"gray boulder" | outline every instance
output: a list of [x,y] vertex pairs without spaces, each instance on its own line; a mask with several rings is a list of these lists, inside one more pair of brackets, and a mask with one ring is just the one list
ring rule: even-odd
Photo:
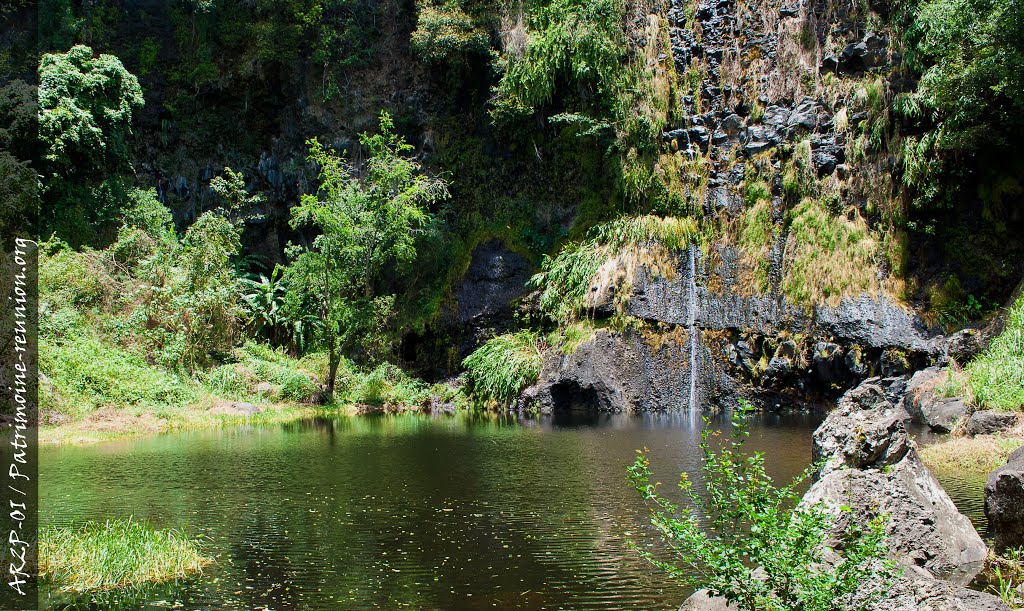
[[934,388],[943,378],[945,370],[938,367],[929,367],[915,372],[908,382],[902,405],[910,415],[914,422],[920,424],[925,423],[921,408],[924,403],[934,400]]
[[1019,420],[1019,414],[1012,412],[1005,412],[999,411],[988,410],[972,413],[968,419],[964,431],[968,435],[972,436],[981,435],[988,435],[1006,431],[1016,426]]
[[[896,464],[880,469],[845,469],[831,471],[818,480],[804,496],[802,503],[809,505],[821,502],[833,511],[836,518],[834,529],[835,534],[843,532],[851,520],[865,522],[873,515],[888,514],[887,531],[890,556],[904,565],[923,568],[934,576],[947,579],[961,585],[968,583],[982,568],[987,552],[986,546],[967,518],[958,512],[952,501],[917,456],[916,451],[911,450]],[[853,508],[850,513],[838,509],[844,505]],[[838,538],[834,543],[838,549],[842,547]]]
[[902,407],[896,407],[886,400],[884,390],[876,384],[863,384],[845,394],[836,409],[832,411],[823,423],[813,434],[812,457],[815,463],[822,462],[820,477],[837,470],[873,468],[878,469],[899,463],[913,448],[905,427],[910,417]]
[[[818,479],[804,497],[801,503],[809,505],[822,503],[836,514],[835,533],[843,532],[851,519],[866,522],[873,515],[886,514],[890,550],[894,558],[911,567],[920,567],[932,575],[946,577],[964,585],[980,570],[987,552],[985,545],[967,518],[959,513],[952,501],[919,458],[906,428],[909,416],[905,410],[892,404],[879,380],[866,382],[845,394],[837,407],[814,433],[812,451],[814,460],[824,463]],[[838,511],[841,506],[852,506],[853,512]]]
[[1010,611],[1010,607],[1003,602],[999,597],[960,586],[941,580],[924,578],[916,576],[908,576],[898,579],[887,588],[885,597],[873,607],[875,611]]
[[990,532],[994,537],[994,546],[999,552],[1009,547],[1024,547],[1024,448],[1020,448],[1011,454],[1006,464],[991,473],[984,488],[985,512],[988,519]]
[[946,355],[961,364],[964,364],[972,359],[984,349],[985,343],[985,335],[981,330],[973,328],[967,328],[950,335],[946,340]]
[[921,402],[920,409],[923,421],[934,431],[940,433],[947,433],[951,432],[959,420],[967,414],[967,406],[962,398],[952,397],[954,398],[935,398]]
[[739,608],[727,602],[724,598],[711,596],[707,590],[699,590],[692,595],[680,606],[678,611],[735,611]]

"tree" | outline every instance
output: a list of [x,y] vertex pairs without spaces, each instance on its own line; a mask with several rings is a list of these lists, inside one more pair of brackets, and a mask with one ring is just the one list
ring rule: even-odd
[[288,254],[294,259],[285,276],[290,290],[286,306],[293,311],[315,311],[321,322],[321,338],[329,353],[328,396],[333,395],[336,376],[343,350],[357,348],[372,359],[390,341],[384,326],[393,309],[394,295],[381,294],[380,288],[393,271],[400,273],[415,257],[415,235],[429,220],[429,206],[448,197],[446,181],[422,173],[420,164],[407,155],[414,148],[394,131],[394,125],[389,113],[380,114],[380,134],[361,134],[360,142],[369,155],[363,165],[357,166],[323,146],[315,139],[309,141],[309,162],[319,169],[320,188],[317,193],[303,196],[300,204],[292,209],[292,227],[311,226],[320,232],[308,248],[291,247]]
[[102,223],[109,223],[130,199],[130,190],[120,176],[129,166],[127,138],[131,133],[133,112],[145,104],[137,78],[126,70],[117,56],[103,54],[95,57],[91,48],[79,45],[66,52],[43,55],[39,63],[38,126],[41,145],[45,228],[57,232],[75,245],[93,239]]

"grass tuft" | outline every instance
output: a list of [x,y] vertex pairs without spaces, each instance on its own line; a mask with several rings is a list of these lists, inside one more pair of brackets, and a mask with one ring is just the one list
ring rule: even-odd
[[40,575],[57,583],[64,591],[91,592],[122,588],[128,588],[179,580],[202,572],[202,568],[213,560],[203,554],[197,540],[190,537],[181,529],[156,530],[145,524],[129,518],[100,523],[91,521],[79,526],[44,529],[40,534]]
[[466,358],[463,363],[470,382],[472,395],[479,403],[495,402],[507,405],[514,401],[520,392],[538,379],[542,363],[537,336],[528,330],[511,334],[501,335],[490,340]]
[[878,255],[878,245],[863,218],[854,211],[851,219],[844,216],[834,217],[819,200],[805,198],[791,213],[790,231],[786,249],[786,266],[783,272],[783,292],[793,303],[810,307],[825,302],[836,305],[843,296],[879,291],[876,274],[876,259]]

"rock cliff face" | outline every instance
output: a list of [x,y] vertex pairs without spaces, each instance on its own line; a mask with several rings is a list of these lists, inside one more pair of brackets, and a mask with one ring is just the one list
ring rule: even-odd
[[[728,406],[740,395],[770,408],[790,402],[831,400],[869,376],[900,376],[928,364],[945,361],[947,340],[931,331],[914,312],[883,295],[865,295],[841,300],[837,305],[822,304],[809,311],[792,305],[780,294],[746,294],[741,283],[718,268],[715,288],[708,287],[709,272],[696,272],[696,299],[689,298],[687,258],[681,255],[678,269],[671,279],[641,270],[631,279],[622,283],[632,291],[619,307],[613,291],[592,289],[591,315],[597,318],[611,316],[617,307],[639,324],[643,331],[601,331],[570,358],[553,351],[547,355],[539,384],[524,394],[523,406],[548,395],[551,384],[588,389],[596,378],[604,379],[606,385],[637,390],[623,393],[618,403],[601,402],[596,409],[633,410],[684,410],[688,404],[691,374],[697,377],[696,390],[700,407]],[[690,321],[694,320],[699,349],[694,353],[682,348],[689,341]],[[544,398],[540,407],[557,409],[559,404]]]

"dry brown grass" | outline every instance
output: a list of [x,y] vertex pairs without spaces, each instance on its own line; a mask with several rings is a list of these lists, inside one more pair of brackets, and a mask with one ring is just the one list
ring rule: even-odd
[[985,475],[1005,463],[1010,453],[1024,445],[1024,427],[1020,426],[1004,435],[981,435],[974,437],[950,437],[942,441],[930,444],[920,449],[921,458],[929,468],[937,472]]

